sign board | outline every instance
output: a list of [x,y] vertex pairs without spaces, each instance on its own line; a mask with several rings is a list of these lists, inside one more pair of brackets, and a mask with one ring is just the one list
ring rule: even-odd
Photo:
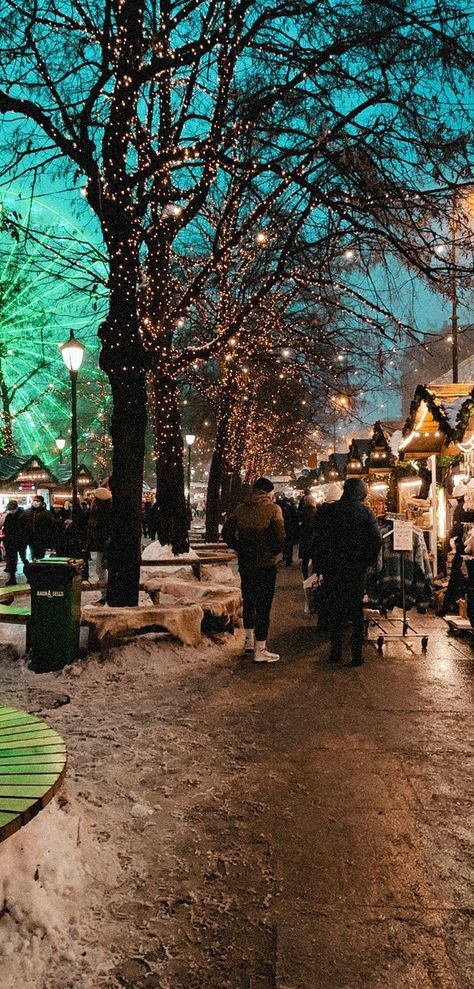
[[394,520],[393,525],[393,549],[399,551],[413,551],[413,523],[409,521]]
[[317,453],[311,453],[308,457],[308,467],[311,469],[317,468],[318,464],[318,457]]

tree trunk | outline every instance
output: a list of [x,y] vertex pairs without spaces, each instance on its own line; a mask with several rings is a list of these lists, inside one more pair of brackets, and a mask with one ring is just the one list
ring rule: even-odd
[[0,447],[5,454],[12,454],[14,449],[13,444],[13,432],[12,417],[10,403],[10,397],[1,365],[0,366],[0,396],[2,404],[2,418],[3,422],[1,431],[2,437]]
[[220,518],[221,488],[224,469],[224,455],[226,435],[226,430],[224,417],[221,417],[218,423],[215,444],[210,466],[207,490],[206,507],[206,539],[211,542],[217,541],[219,532],[218,527]]
[[111,430],[113,449],[110,484],[113,500],[111,543],[108,552],[108,576],[107,603],[112,607],[137,606],[139,598],[142,520],[143,474],[147,415],[146,366],[148,357],[139,334],[137,289],[138,277],[138,257],[131,248],[132,234],[127,229],[122,213],[114,204],[107,213],[107,230],[110,264],[109,291],[109,314],[99,330],[101,344],[100,365],[110,380],[113,403]]
[[111,422],[111,432],[113,444],[113,458],[110,484],[113,497],[113,524],[111,545],[108,555],[108,578],[107,603],[111,606],[138,606],[141,552],[143,480],[143,471],[147,414],[147,403],[145,371],[137,371],[132,376],[124,373],[111,375],[113,406]]
[[225,468],[222,476],[220,498],[219,513],[221,517],[229,512],[229,508],[231,485],[231,476]]
[[161,544],[170,545],[174,554],[185,553],[189,548],[188,533],[190,522],[184,491],[183,441],[181,429],[181,417],[178,399],[178,389],[171,373],[157,367],[151,372],[151,398],[156,466],[156,499],[158,510],[158,538]]
[[230,487],[228,509],[229,511],[233,511],[242,498],[243,490],[243,485],[241,476],[237,473],[231,474],[230,483]]

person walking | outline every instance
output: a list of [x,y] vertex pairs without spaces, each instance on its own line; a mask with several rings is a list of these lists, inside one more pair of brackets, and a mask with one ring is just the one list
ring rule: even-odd
[[107,553],[110,542],[112,514],[112,493],[108,488],[100,487],[92,492],[93,502],[87,524],[87,549],[96,554],[96,572],[98,580],[102,583],[100,603],[106,604],[107,595]]
[[53,527],[50,512],[47,510],[44,498],[40,495],[36,495],[31,503],[31,507],[26,510],[24,514],[24,518],[26,534],[26,541],[29,548],[32,559],[40,559],[44,558],[47,548],[52,548],[53,532]]
[[283,557],[286,567],[292,566],[293,560],[293,550],[294,546],[299,540],[299,527],[296,506],[290,499],[285,496],[281,496],[276,499],[276,504],[281,508],[285,530],[285,538],[283,546]]
[[16,500],[12,499],[7,504],[3,528],[4,535],[3,538],[6,560],[5,570],[7,574],[7,585],[16,585],[16,573],[19,555],[24,566],[26,562],[26,546],[25,513]]
[[[318,508],[315,500],[311,494],[311,488],[305,488],[304,494],[299,503],[297,516],[299,524],[299,554],[301,559],[303,580],[307,580],[309,576],[309,566],[312,559],[312,551],[314,539],[316,518]],[[312,571],[314,573],[315,569],[313,564]]]
[[361,666],[363,662],[362,649],[364,637],[363,600],[367,568],[375,562],[381,546],[381,537],[373,512],[363,503],[369,491],[363,480],[358,478],[350,478],[345,481],[341,499],[326,506],[318,513],[314,545],[314,559],[317,570],[323,575],[322,596],[323,626],[329,633],[331,644],[329,663],[340,663],[342,658],[343,631],[346,626],[352,626],[351,650],[352,654],[351,667]]
[[260,477],[254,483],[251,492],[236,508],[233,516],[227,519],[228,541],[237,551],[243,601],[243,616],[245,639],[244,650],[246,655],[252,655],[255,662],[264,663],[277,662],[281,656],[268,650],[266,642],[269,629],[270,615],[275,587],[278,558],[281,554],[285,537],[285,532],[282,511],[273,501],[274,486],[268,478]]

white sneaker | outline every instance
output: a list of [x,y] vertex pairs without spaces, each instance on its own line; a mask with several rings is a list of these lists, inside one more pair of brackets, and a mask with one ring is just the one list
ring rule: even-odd
[[266,647],[266,643],[256,643],[256,648],[254,656],[254,662],[268,663],[272,663],[276,662],[280,660],[279,654],[273,653],[269,651]]
[[253,656],[254,652],[255,645],[254,636],[254,629],[244,629],[245,636],[244,643],[244,654]]

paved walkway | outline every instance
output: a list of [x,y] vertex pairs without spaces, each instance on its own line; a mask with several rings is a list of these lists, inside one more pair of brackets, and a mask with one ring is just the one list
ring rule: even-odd
[[[328,648],[316,634],[313,620],[304,618],[299,567],[280,571],[270,641],[285,656],[281,663],[263,668],[241,657],[242,632],[233,643],[195,651],[144,640],[97,662],[22,682],[29,695],[41,688],[66,691],[72,702],[48,713],[48,719],[66,739],[71,765],[66,788],[110,854],[121,861],[125,873],[119,888],[103,892],[94,908],[95,932],[112,957],[112,972],[83,982],[65,966],[48,986],[147,989],[471,989],[474,985],[472,834],[474,720],[473,715],[474,652],[464,640],[447,637],[445,624],[431,616],[414,619],[431,637],[426,655],[416,642],[390,644],[383,658],[368,646],[366,664],[357,671],[326,666]],[[14,663],[3,672],[7,701],[26,707],[19,694]]]

